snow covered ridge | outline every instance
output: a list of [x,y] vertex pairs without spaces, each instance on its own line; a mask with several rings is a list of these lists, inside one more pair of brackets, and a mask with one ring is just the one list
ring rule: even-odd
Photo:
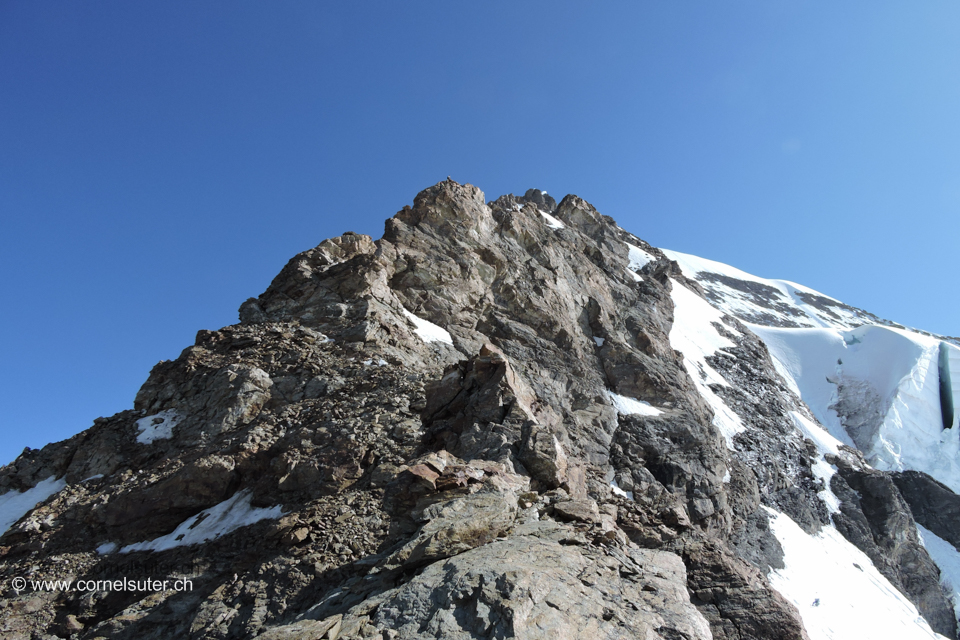
[[848,305],[805,286],[785,280],[761,278],[722,263],[670,250],[662,249],[668,258],[677,262],[685,276],[695,280],[703,287],[711,303],[722,311],[747,322],[767,326],[794,327],[827,327],[850,329],[866,324],[879,324],[901,328],[906,327],[882,319],[868,312]]

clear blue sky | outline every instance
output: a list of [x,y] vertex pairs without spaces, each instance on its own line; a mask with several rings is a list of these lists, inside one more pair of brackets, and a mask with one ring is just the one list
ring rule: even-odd
[[899,322],[954,336],[960,334],[957,269],[960,221],[960,4],[952,0],[815,2],[774,0],[711,2],[495,2],[61,2],[0,0],[0,283],[0,461],[90,427],[93,418],[128,408],[154,362],[177,357],[199,329],[233,324],[240,302],[261,292],[291,256],[347,229],[380,237],[385,219],[446,175],[479,186],[491,198],[537,186],[558,197],[575,192],[652,244],[730,263],[758,275],[794,280]]

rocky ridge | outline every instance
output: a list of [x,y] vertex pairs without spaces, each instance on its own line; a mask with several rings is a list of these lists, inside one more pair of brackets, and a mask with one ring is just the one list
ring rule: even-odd
[[[480,189],[448,180],[425,190],[387,222],[381,240],[346,232],[292,258],[264,293],[240,306],[240,324],[200,333],[178,359],[156,365],[129,410],[103,419],[71,439],[23,455],[0,471],[0,499],[60,478],[66,486],[28,510],[0,538],[0,580],[146,577],[191,579],[191,591],[7,591],[0,594],[0,633],[12,638],[705,638],[808,638],[797,608],[771,586],[767,575],[785,565],[764,506],[786,514],[810,534],[833,522],[919,610],[937,633],[956,639],[953,607],[939,587],[939,571],[917,539],[914,518],[935,532],[955,527],[957,513],[930,504],[927,476],[872,471],[857,451],[846,447],[830,460],[837,470],[828,484],[815,471],[819,450],[797,427],[793,414],[816,420],[776,371],[764,344],[731,314],[710,325],[727,343],[692,372],[675,343],[677,286],[704,300],[712,295],[663,254],[572,194],[558,202],[536,190],[487,202]],[[831,489],[841,503],[833,513],[822,494]],[[941,484],[942,503],[957,497]]]

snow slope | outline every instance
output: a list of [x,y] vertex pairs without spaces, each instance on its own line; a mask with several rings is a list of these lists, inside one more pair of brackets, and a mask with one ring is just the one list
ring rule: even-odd
[[733,437],[745,428],[740,419],[708,385],[729,386],[725,379],[705,359],[723,348],[732,348],[736,345],[717,331],[713,324],[721,322],[723,314],[712,307],[698,295],[676,281],[672,281],[671,295],[674,305],[674,322],[668,335],[671,347],[681,352],[684,357],[684,367],[693,380],[699,393],[707,400],[714,412],[713,424],[720,430],[729,448],[733,449]]
[[960,620],[960,553],[949,543],[917,523],[918,532],[922,543],[941,571],[941,585],[951,593],[956,615]]
[[832,526],[824,527],[818,535],[810,536],[786,515],[765,507],[770,517],[771,529],[783,548],[785,568],[772,571],[769,577],[771,585],[796,606],[811,640],[847,640],[853,638],[881,640],[943,639],[929,627],[912,603],[883,577],[865,554],[849,542]]

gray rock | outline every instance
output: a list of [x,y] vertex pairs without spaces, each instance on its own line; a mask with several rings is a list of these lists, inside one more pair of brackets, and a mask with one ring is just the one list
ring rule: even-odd
[[[711,637],[708,623],[690,602],[685,586],[685,567],[677,555],[660,551],[638,550],[618,553],[623,560],[600,549],[571,546],[527,534],[498,541],[431,565],[405,585],[375,597],[375,613],[368,619],[375,628],[396,630],[398,638],[477,638],[481,637],[552,638],[673,638],[706,639]],[[349,611],[347,618],[373,608],[366,602]]]

